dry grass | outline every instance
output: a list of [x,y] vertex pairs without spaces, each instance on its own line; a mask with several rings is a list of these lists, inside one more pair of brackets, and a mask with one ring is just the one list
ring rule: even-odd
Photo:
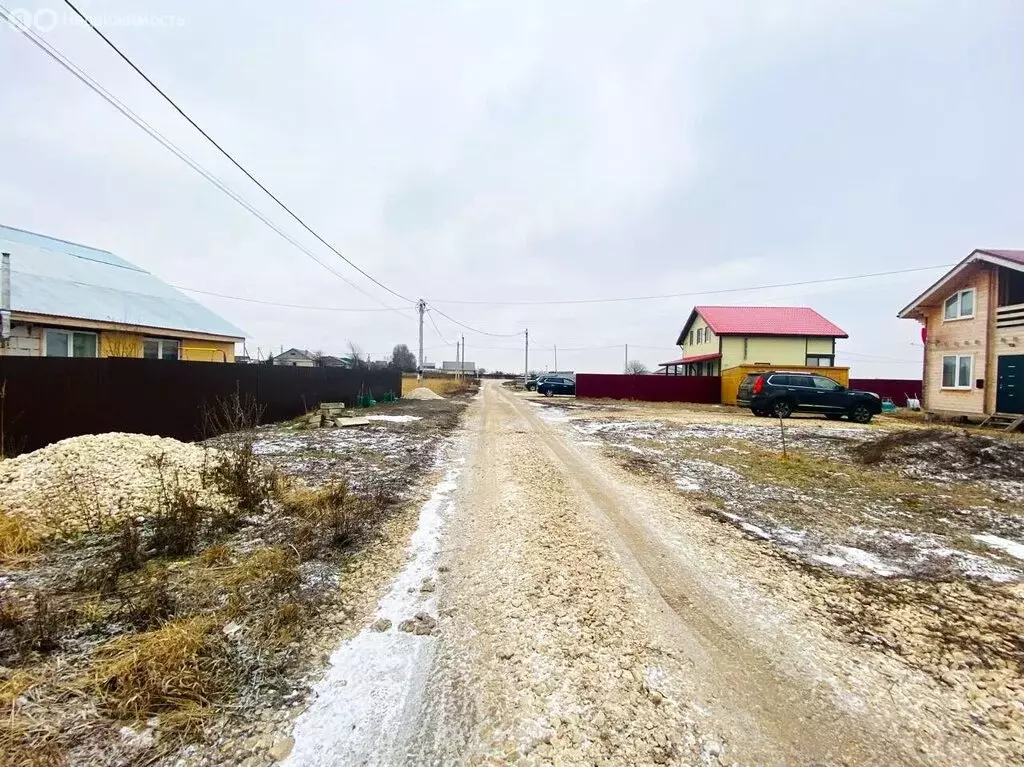
[[199,555],[199,561],[203,566],[208,568],[226,565],[230,563],[230,555],[231,551],[229,546],[222,544],[217,544],[206,549]]
[[39,526],[22,516],[0,511],[0,562],[8,563],[36,552],[41,547],[44,537],[44,532]]
[[62,732],[58,724],[43,717],[32,717],[24,712],[20,699],[44,683],[38,675],[22,671],[17,671],[0,681],[0,765],[15,767],[49,767],[63,763],[63,749],[56,743]]
[[280,499],[285,512],[298,518],[300,522],[296,531],[295,542],[305,557],[321,554],[328,550],[345,547],[353,542],[377,521],[384,508],[388,505],[389,499],[383,496],[363,496],[352,493],[346,481],[340,480],[315,490],[302,487],[292,487],[282,492]]
[[209,616],[197,616],[171,622],[155,630],[119,638],[109,642],[97,650],[92,668],[83,682],[109,714],[121,720],[141,721],[155,715],[161,715],[187,732],[208,716],[210,705],[227,694],[232,686],[216,618]]
[[420,387],[427,388],[440,395],[447,397],[459,393],[469,391],[472,386],[470,379],[458,379],[453,376],[449,377],[424,377],[421,381],[414,375],[402,377],[402,395],[404,396],[415,389]]

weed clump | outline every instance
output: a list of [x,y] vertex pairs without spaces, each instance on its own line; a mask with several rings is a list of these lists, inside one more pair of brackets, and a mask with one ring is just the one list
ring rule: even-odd
[[306,488],[288,489],[280,500],[285,511],[301,520],[296,532],[296,542],[307,556],[318,555],[326,550],[342,548],[352,543],[376,521],[391,499],[384,493],[365,496],[352,493],[347,482],[341,479],[316,490]]
[[106,711],[120,720],[139,721],[155,715],[168,715],[174,723],[187,729],[200,723],[207,714],[210,704],[227,694],[231,687],[229,667],[215,618],[208,616],[199,616],[171,622],[153,630],[112,640],[97,650],[93,667],[86,683]]
[[5,561],[34,553],[40,548],[43,538],[43,531],[37,526],[24,517],[0,511],[0,561]]

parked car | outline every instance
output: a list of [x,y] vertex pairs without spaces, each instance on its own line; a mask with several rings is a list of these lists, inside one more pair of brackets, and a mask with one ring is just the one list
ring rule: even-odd
[[550,376],[538,378],[537,392],[548,397],[556,395],[570,395],[574,396],[576,392],[576,385],[574,380],[570,378],[562,376]]
[[876,394],[864,391],[850,390],[826,376],[807,372],[764,371],[747,375],[741,383],[737,394],[737,404],[742,407],[749,407],[756,416],[775,416],[786,419],[795,412],[821,413],[831,420],[837,420],[845,416],[858,423],[867,423],[882,410],[881,398]]
[[531,376],[525,381],[525,386],[526,390],[531,391],[535,390],[537,388],[538,378],[537,376]]

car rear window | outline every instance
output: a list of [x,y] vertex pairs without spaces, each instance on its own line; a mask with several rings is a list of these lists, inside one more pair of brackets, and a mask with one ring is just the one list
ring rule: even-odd
[[790,378],[788,375],[777,374],[769,376],[768,381],[771,385],[778,386],[785,386],[790,385]]
[[752,387],[757,378],[758,378],[759,374],[755,373],[751,373],[746,375],[741,384],[741,387]]

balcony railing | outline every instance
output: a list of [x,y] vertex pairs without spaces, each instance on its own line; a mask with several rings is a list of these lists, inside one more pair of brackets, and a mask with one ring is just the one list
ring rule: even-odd
[[1024,331],[1024,304],[1016,304],[997,308],[996,325],[997,329],[1014,329],[1018,328]]

